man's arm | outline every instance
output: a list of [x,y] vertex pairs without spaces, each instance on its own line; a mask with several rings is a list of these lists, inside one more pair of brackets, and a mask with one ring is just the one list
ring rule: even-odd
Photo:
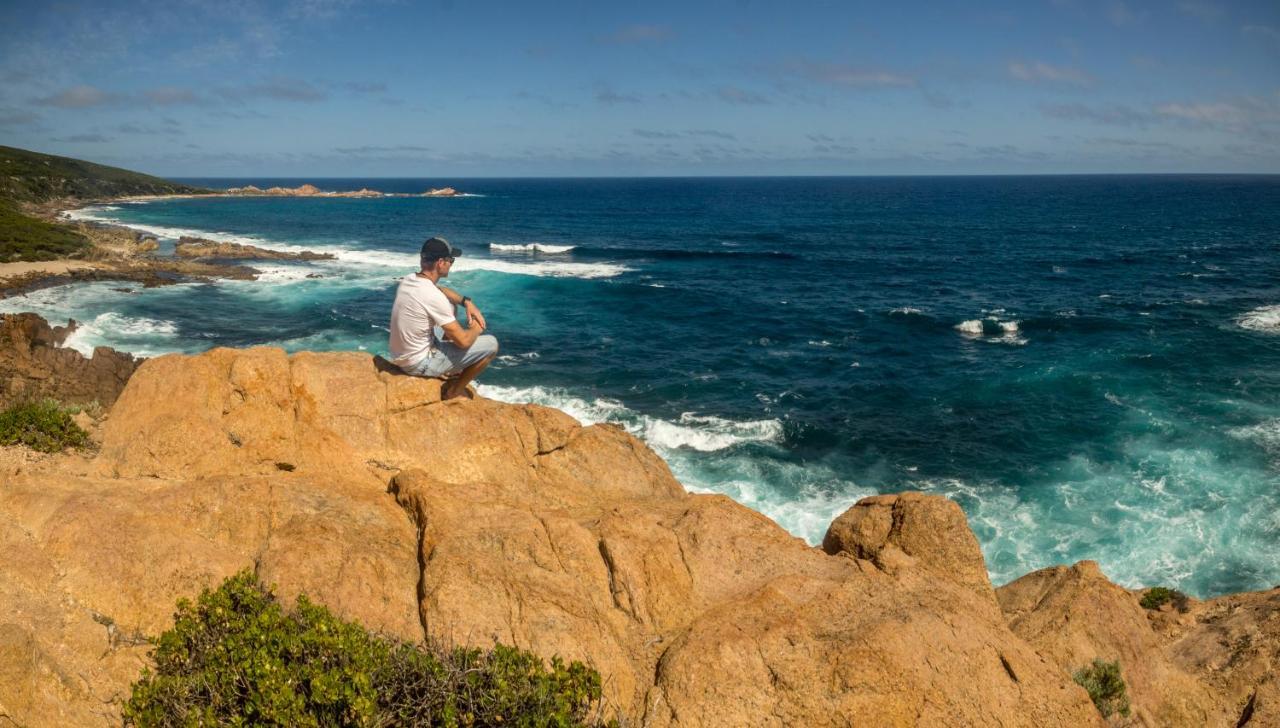
[[483,326],[471,325],[467,328],[463,328],[456,320],[446,325],[442,326],[445,336],[456,345],[463,349],[470,348],[475,342],[478,337],[483,331]]
[[[488,327],[484,318],[479,309],[472,300],[468,299],[465,306],[469,322],[473,322],[478,325],[480,329],[484,329]],[[449,288],[441,286],[437,286],[451,304],[456,305],[462,305],[464,297],[457,292]]]

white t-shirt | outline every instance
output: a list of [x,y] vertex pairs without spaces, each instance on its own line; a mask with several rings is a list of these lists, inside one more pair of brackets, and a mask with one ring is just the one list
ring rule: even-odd
[[455,321],[454,308],[435,283],[414,273],[406,276],[400,282],[391,312],[389,348],[393,363],[402,367],[412,367],[424,360],[435,346],[434,327],[446,325]]

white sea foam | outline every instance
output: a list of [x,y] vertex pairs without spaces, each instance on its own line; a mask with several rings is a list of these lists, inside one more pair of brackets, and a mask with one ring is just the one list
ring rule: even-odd
[[561,409],[584,424],[611,423],[617,424],[661,451],[687,449],[703,452],[719,451],[746,442],[775,443],[782,439],[782,423],[778,420],[733,421],[713,416],[684,413],[675,421],[664,420],[635,412],[616,400],[601,398],[588,400],[574,396],[564,390],[537,386],[524,388],[480,384],[478,391],[485,397],[509,403],[536,403]]
[[86,356],[91,356],[95,347],[105,344],[137,355],[148,357],[177,350],[163,345],[162,341],[177,338],[178,328],[174,322],[143,317],[131,317],[115,312],[107,312],[96,316],[92,321],[79,323],[75,331],[67,337],[63,346],[73,349]]
[[[128,223],[127,227],[165,239],[175,239],[185,236],[203,238],[216,241],[252,245],[288,252],[310,251],[333,254],[340,263],[367,268],[395,268],[402,271],[416,269],[419,262],[417,253],[362,249],[346,246],[322,245],[304,245],[270,240],[255,236],[157,225]],[[623,265],[604,263],[580,263],[564,261],[547,261],[519,262],[484,258],[464,257],[458,259],[454,266],[455,271],[483,270],[514,275],[592,279],[611,278],[633,270]],[[75,219],[98,220],[124,224],[110,217],[100,215],[101,208],[84,208],[70,212],[79,216]],[[294,280],[305,278],[305,274],[268,277],[268,281]],[[545,252],[563,252],[549,249]]]
[[[1026,344],[1026,339],[1020,336],[1020,323],[1016,320],[1001,320],[994,315],[990,315],[983,319],[965,320],[953,327],[964,336],[993,343],[1001,343],[1015,345],[1022,345]],[[998,309],[1000,313],[1004,309]]]
[[577,246],[569,245],[553,245],[542,243],[516,244],[506,244],[490,243],[489,247],[491,251],[506,253],[536,253],[559,254],[566,253],[574,249]]
[[1251,330],[1269,333],[1280,333],[1280,304],[1260,307],[1240,316],[1237,320],[1237,324],[1243,328]]
[[1260,446],[1274,457],[1280,458],[1280,418],[1267,420],[1250,426],[1232,428],[1227,431],[1229,435],[1236,438],[1251,441]]
[[918,315],[923,313],[922,309],[914,307],[900,307],[889,310],[889,314],[908,315]]

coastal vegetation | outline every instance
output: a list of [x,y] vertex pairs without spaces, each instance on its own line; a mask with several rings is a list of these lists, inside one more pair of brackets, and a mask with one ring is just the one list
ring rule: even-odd
[[1150,588],[1142,597],[1139,604],[1144,608],[1150,610],[1157,610],[1167,603],[1171,603],[1177,611],[1184,613],[1188,610],[1189,604],[1187,595],[1180,591],[1161,586]]
[[44,202],[61,198],[87,199],[137,195],[182,194],[201,194],[211,191],[119,168],[102,165],[72,158],[49,155],[0,145],[0,198],[22,202]]
[[1096,657],[1091,664],[1076,671],[1073,675],[1073,680],[1084,688],[1101,714],[1105,718],[1117,713],[1122,716],[1129,716],[1130,708],[1127,690],[1118,661],[1109,662]]
[[27,261],[45,261],[80,256],[92,247],[84,236],[66,226],[32,217],[21,209],[21,205],[36,205],[69,198],[83,200],[135,195],[168,194],[200,194],[208,191],[143,174],[75,159],[43,154],[0,145],[0,263]]
[[47,222],[22,214],[12,202],[0,198],[0,263],[26,261],[45,261],[77,256],[91,248],[88,240],[65,226]]
[[0,444],[5,446],[20,445],[45,453],[59,452],[67,448],[79,448],[89,444],[88,434],[73,419],[74,411],[63,407],[53,400],[45,399],[16,404],[0,412]]
[[224,581],[216,590],[205,590],[195,603],[179,600],[174,627],[155,640],[154,670],[145,669],[122,713],[127,726],[227,725],[340,726],[422,725],[427,726],[591,726],[593,708],[601,697],[601,675],[577,661],[567,665],[553,657],[549,669],[536,654],[497,644],[492,650],[434,647],[427,649],[372,634],[356,623],[341,620],[302,594],[291,612],[285,610],[272,592],[247,569]]

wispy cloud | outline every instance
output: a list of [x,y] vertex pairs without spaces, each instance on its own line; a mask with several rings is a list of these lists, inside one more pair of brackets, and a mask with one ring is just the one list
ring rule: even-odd
[[662,42],[674,37],[671,29],[665,26],[648,24],[633,24],[624,27],[606,36],[602,39],[606,42],[617,44],[628,44]]
[[771,103],[768,98],[760,94],[733,86],[724,86],[716,90],[717,97],[724,101],[732,104],[747,105],[763,105]]
[[1143,127],[1155,121],[1155,116],[1148,111],[1138,110],[1126,105],[1107,105],[1095,106],[1076,103],[1074,104],[1049,104],[1041,107],[1042,113],[1051,118],[1088,121],[1106,125]]
[[343,84],[343,88],[352,93],[357,94],[366,94],[383,93],[387,91],[387,84],[379,82],[366,82],[352,81]]
[[10,127],[23,126],[37,123],[41,119],[40,115],[33,112],[17,109],[0,109],[0,127]]
[[1203,21],[1214,21],[1224,16],[1225,10],[1221,5],[1203,0],[1182,0],[1176,4],[1179,11],[1185,14]]
[[711,129],[693,129],[681,131],[667,131],[636,128],[632,130],[633,135],[646,139],[655,140],[672,140],[684,138],[709,138],[730,141],[736,140],[736,136],[730,133]]
[[694,129],[692,130],[687,130],[685,134],[692,137],[707,137],[730,141],[738,139],[734,134],[717,130],[707,129]]
[[1136,108],[1125,105],[1091,106],[1082,104],[1048,105],[1040,107],[1043,114],[1052,118],[1080,120],[1106,125],[1142,128],[1159,125],[1170,125],[1183,128],[1222,132],[1258,140],[1272,140],[1280,138],[1280,97],[1243,96],[1228,100],[1160,103],[1146,108]]
[[916,85],[916,79],[912,76],[897,72],[881,69],[834,63],[804,62],[791,65],[791,70],[797,75],[810,81],[846,88],[903,87]]
[[197,104],[202,102],[195,92],[189,89],[169,86],[152,89],[142,92],[142,97],[151,104],[164,106],[169,105],[188,105]]
[[170,120],[162,126],[150,126],[142,125],[130,122],[123,123],[116,127],[116,131],[125,134],[158,136],[156,135],[177,136],[185,134],[178,124]]
[[1053,65],[1039,61],[1031,62],[1014,60],[1010,61],[1007,68],[1010,76],[1016,79],[1029,82],[1042,82],[1059,83],[1080,86],[1092,86],[1095,80],[1088,74],[1078,69]]
[[224,99],[241,102],[254,99],[264,99],[282,101],[313,103],[327,99],[327,93],[304,80],[285,77],[275,77],[259,83],[217,89],[215,93]]
[[1269,42],[1274,43],[1280,43],[1280,30],[1270,26],[1257,24],[1249,24],[1241,27],[1242,34]]
[[86,133],[84,134],[78,134],[65,137],[60,137],[52,138],[51,141],[63,143],[103,143],[111,141],[110,138],[98,133]]
[[600,103],[608,106],[623,104],[636,104],[641,102],[640,97],[635,95],[618,93],[610,89],[599,89],[595,95],[595,100]]
[[116,104],[124,102],[125,98],[121,95],[109,93],[95,87],[86,85],[78,85],[50,95],[33,99],[33,103],[43,106],[70,109],[88,108]]
[[342,147],[336,148],[334,151],[340,154],[347,155],[397,154],[400,153],[430,153],[432,149],[427,147],[412,145],[396,145],[394,146],[376,146]]
[[679,139],[682,135],[677,132],[670,132],[642,129],[633,129],[632,132],[634,135],[645,139],[660,140]]
[[1111,3],[1106,10],[1106,17],[1112,24],[1119,27],[1123,27],[1136,25],[1144,21],[1146,17],[1146,11],[1136,11],[1129,6],[1125,1]]

